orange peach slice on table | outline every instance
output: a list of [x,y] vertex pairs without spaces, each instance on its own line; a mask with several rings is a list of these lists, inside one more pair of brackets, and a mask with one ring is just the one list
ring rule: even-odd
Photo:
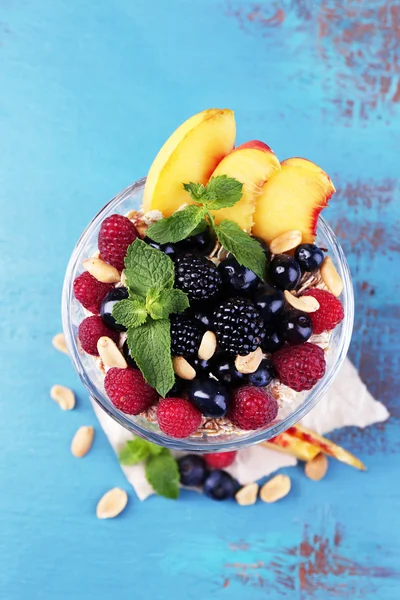
[[190,197],[183,187],[183,183],[194,182],[206,184],[218,164],[233,148],[236,134],[236,126],[233,111],[226,109],[209,109],[195,115],[180,125],[165,143],[157,155],[149,171],[144,191],[143,202],[143,209],[146,213],[151,210],[158,210],[162,212],[164,217],[169,216],[185,203],[193,203]]
[[326,455],[333,457],[342,462],[361,470],[366,470],[365,466],[359,459],[343,448],[332,442],[328,439],[318,434],[299,425],[292,426],[285,433],[302,441],[310,444]]
[[312,460],[316,455],[320,453],[320,450],[308,442],[301,440],[285,432],[283,432],[272,438],[266,442],[262,442],[261,446],[267,447],[273,450],[285,453],[295,457],[300,460],[305,461]]
[[243,191],[242,198],[234,206],[214,211],[215,220],[217,224],[226,218],[236,222],[245,232],[250,232],[253,225],[253,216],[256,205],[256,198],[260,194],[263,185],[274,172],[280,169],[280,163],[270,147],[262,142],[254,140],[238,146],[222,159],[213,173],[212,177],[223,175],[234,178],[243,183]]
[[264,185],[261,193],[257,198],[254,219],[255,224],[251,233],[262,238],[268,243],[279,235],[290,230],[301,230],[303,243],[311,243],[315,240],[318,217],[322,209],[327,205],[330,198],[336,190],[329,176],[319,167],[310,161],[302,158],[291,158],[281,162],[281,170],[275,172]]

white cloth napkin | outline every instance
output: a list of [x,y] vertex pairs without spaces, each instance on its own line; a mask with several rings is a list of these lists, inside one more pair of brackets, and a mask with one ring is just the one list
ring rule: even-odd
[[[301,422],[304,426],[321,434],[346,426],[357,426],[363,428],[374,423],[385,421],[389,417],[389,413],[384,405],[373,398],[360,378],[357,371],[350,361],[346,359],[339,373],[327,394],[306,416]],[[294,457],[259,446],[253,446],[239,451],[234,464],[227,469],[241,484],[250,483],[270,474],[282,467],[294,466],[297,462]],[[115,452],[118,453],[126,441],[132,438],[132,434],[117,423],[102,410],[96,403],[92,401],[95,413]],[[154,492],[145,477],[143,465],[139,464],[131,467],[121,467],[134,489],[139,499],[143,500]]]

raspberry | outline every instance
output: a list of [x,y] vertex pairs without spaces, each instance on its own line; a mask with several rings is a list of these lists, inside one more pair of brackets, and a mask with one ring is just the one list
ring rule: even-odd
[[124,267],[124,259],[128,248],[139,235],[137,229],[128,218],[118,214],[114,214],[104,220],[101,225],[98,240],[98,246],[102,259],[116,268],[121,272]]
[[233,424],[242,429],[247,430],[252,430],[261,428],[273,421],[277,415],[278,411],[278,406],[277,402],[273,396],[263,389],[250,386],[245,386],[236,390],[233,395],[230,413],[230,417]]
[[207,301],[213,299],[219,295],[221,284],[221,278],[217,266],[211,261],[204,257],[197,257],[191,255],[179,258],[175,262],[175,286],[188,294],[190,302]]
[[311,389],[324,375],[326,366],[324,352],[318,345],[307,342],[300,345],[284,347],[273,354],[272,359],[273,365],[281,382],[294,390],[298,392]]
[[171,354],[174,356],[186,356],[184,357],[196,356],[199,348],[203,332],[198,322],[184,315],[172,315],[170,320],[171,340]]
[[250,300],[240,297],[235,297],[221,304],[215,311],[213,315],[213,323],[218,342],[222,350],[231,355],[241,355],[245,356],[259,347],[265,336],[264,322],[254,305]]
[[313,326],[313,333],[317,334],[334,329],[344,318],[344,312],[343,307],[339,299],[329,292],[321,289],[313,288],[304,292],[304,295],[313,297],[317,299],[320,305],[319,309],[313,313],[309,313]]
[[168,435],[175,438],[185,438],[195,432],[200,425],[202,418],[201,414],[188,400],[181,398],[166,398],[160,400],[157,410],[157,416],[158,424],[161,430]]
[[124,369],[112,368],[107,371],[104,384],[105,389],[113,404],[116,408],[129,415],[136,415],[145,410],[157,401],[158,397],[157,393],[145,380],[142,374],[139,370],[130,368]]
[[73,284],[75,296],[80,303],[89,311],[92,313],[99,314],[102,301],[108,292],[112,290],[114,286],[113,284],[104,283],[100,282],[88,272],[85,271],[75,279]]
[[103,336],[107,336],[117,343],[120,335],[117,332],[113,331],[106,326],[100,316],[91,316],[84,319],[80,324],[78,330],[78,336],[82,347],[84,351],[91,355],[98,356],[97,345],[98,340]]
[[230,452],[226,452],[214,453],[204,455],[204,459],[208,466],[218,469],[223,469],[231,465],[234,461],[236,457],[237,453],[235,450]]

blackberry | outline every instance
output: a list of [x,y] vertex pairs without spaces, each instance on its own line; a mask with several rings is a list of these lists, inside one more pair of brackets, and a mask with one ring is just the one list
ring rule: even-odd
[[213,324],[218,342],[222,350],[231,355],[246,355],[255,350],[260,346],[265,336],[264,323],[262,318],[252,302],[247,299],[239,297],[235,297],[221,304],[215,311],[213,317]]
[[193,357],[197,355],[201,340],[204,331],[195,320],[191,319],[186,315],[171,315],[171,355],[176,356]]
[[221,278],[218,269],[213,262],[204,257],[197,257],[192,255],[178,258],[175,263],[175,286],[188,294],[190,302],[203,301],[207,301],[216,298],[219,294],[221,286]]

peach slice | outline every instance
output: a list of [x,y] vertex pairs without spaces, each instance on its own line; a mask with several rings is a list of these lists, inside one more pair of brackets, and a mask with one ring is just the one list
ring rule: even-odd
[[253,225],[253,216],[256,204],[256,197],[260,194],[263,185],[274,172],[280,169],[280,163],[270,147],[259,141],[253,140],[239,146],[233,150],[219,163],[212,176],[226,175],[234,178],[243,183],[243,194],[241,199],[232,207],[214,211],[216,224],[225,219],[234,220],[245,232],[250,232]]
[[144,211],[157,210],[161,211],[165,218],[173,213],[183,204],[192,202],[190,196],[183,188],[183,183],[194,182],[206,184],[218,164],[233,148],[236,134],[236,126],[233,111],[226,109],[209,109],[195,115],[180,125],[165,143],[157,155],[149,171],[144,191],[143,204]]
[[321,452],[349,465],[361,470],[366,470],[365,465],[356,457],[341,447],[320,435],[299,425],[292,426],[285,433],[302,441],[310,444],[316,448]]
[[298,439],[286,432],[283,432],[272,438],[266,442],[262,442],[261,445],[269,448],[273,450],[282,452],[293,456],[302,461],[308,461],[313,459],[316,455],[320,453],[320,450],[308,442]]
[[268,243],[272,240],[286,231],[293,230],[301,230],[303,238],[303,243],[311,243],[315,240],[318,217],[321,211],[327,204],[335,189],[329,176],[319,167],[310,161],[302,158],[291,158],[281,162],[281,170],[275,172],[264,185],[261,194],[257,197],[254,218],[255,223],[252,233],[262,238]]

